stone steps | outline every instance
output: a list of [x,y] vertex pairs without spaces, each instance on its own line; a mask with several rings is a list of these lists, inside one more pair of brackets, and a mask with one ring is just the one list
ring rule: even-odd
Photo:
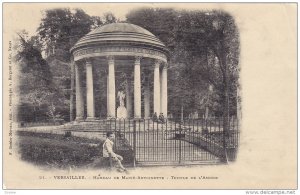
[[105,122],[83,122],[79,123],[70,123],[63,125],[60,129],[64,131],[96,131],[107,131],[109,128],[109,124]]
[[[29,127],[19,128],[22,129],[37,131],[59,131],[66,132],[64,131],[83,132],[101,132],[112,131],[116,130],[122,132],[133,132],[134,130],[134,125],[133,121],[122,121],[118,121],[101,120],[97,121],[86,121],[78,123],[77,122],[73,122],[58,126],[45,126],[33,127]],[[145,121],[147,122],[141,121],[143,122],[137,122],[137,126],[136,131],[159,131],[166,130],[171,132],[172,131],[178,131],[178,127],[171,123],[165,124],[160,124],[154,123],[150,121]],[[190,128],[184,128],[183,132],[184,131],[186,130]],[[197,131],[199,130],[195,130],[193,131]]]

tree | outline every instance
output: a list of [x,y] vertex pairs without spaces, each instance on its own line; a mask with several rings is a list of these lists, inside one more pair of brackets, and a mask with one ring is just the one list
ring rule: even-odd
[[88,15],[81,9],[75,9],[73,12],[69,9],[53,9],[49,10],[46,10],[40,24],[38,28],[38,32],[40,39],[43,44],[44,48],[43,48],[47,56],[54,55],[59,59],[66,62],[70,62],[70,53],[69,51],[74,44],[82,37],[92,30],[91,29],[102,25],[101,17],[92,17]]
[[[50,10],[46,10],[43,18],[38,29],[38,33],[40,37],[40,39],[44,46],[43,48],[47,56],[47,60],[51,65],[53,71],[58,70],[62,70],[65,75],[59,76],[61,82],[56,84],[59,86],[63,85],[64,88],[68,88],[71,87],[70,93],[66,93],[70,96],[70,101],[68,101],[70,104],[70,119],[73,120],[73,116],[74,108],[73,110],[74,96],[74,65],[71,58],[70,50],[75,44],[79,39],[91,31],[91,30],[103,25],[101,18],[97,16],[90,16],[80,9],[76,9],[71,11],[70,9],[52,9]],[[64,91],[62,88],[60,91]]]
[[[229,126],[230,112],[232,108],[236,111],[236,104],[230,104],[230,102],[236,102],[236,95],[237,81],[239,70],[239,40],[238,31],[234,22],[234,19],[227,13],[218,11],[202,13],[200,12],[195,12],[191,14],[187,13],[184,13],[185,16],[181,18],[182,22],[179,22],[178,28],[179,33],[179,37],[185,40],[184,42],[185,50],[188,51],[188,55],[197,59],[196,63],[202,61],[203,57],[206,58],[206,63],[198,63],[198,71],[201,76],[202,74],[203,79],[214,85],[220,98],[220,103],[222,106],[224,142],[225,156],[226,154],[226,142],[229,132]],[[190,33],[186,33],[187,29]]]
[[130,12],[126,15],[127,21],[128,22],[142,27],[148,30],[156,36],[172,51],[174,47],[176,42],[174,40],[174,26],[176,23],[177,14],[175,10],[171,9],[153,8],[146,8],[142,9],[137,9]]
[[119,21],[112,12],[107,12],[103,14],[103,19],[104,17],[103,24],[107,24],[119,22]]
[[[138,9],[131,12],[126,16],[128,22],[141,26],[156,35],[167,47],[172,55],[170,56],[168,72],[168,82],[173,84],[169,88],[169,94],[168,92],[169,100],[169,109],[175,116],[179,117],[181,106],[184,106],[184,115],[187,115],[191,112],[196,112],[195,103],[198,103],[195,97],[201,97],[205,94],[199,92],[199,91],[203,92],[204,89],[207,88],[205,83],[199,78],[199,74],[194,74],[194,69],[196,68],[192,62],[191,56],[185,48],[185,40],[178,36],[178,24],[181,13],[172,9],[163,9],[147,8],[145,9]],[[201,106],[196,105],[200,109]]]
[[[30,111],[29,107],[33,107],[32,116],[34,116],[26,120],[35,120],[36,116],[40,113],[40,109],[45,105],[55,102],[57,105],[58,101],[59,94],[56,89],[52,79],[52,74],[49,65],[46,60],[43,60],[40,49],[41,47],[38,43],[36,35],[28,39],[27,33],[23,31],[24,32],[18,33],[19,37],[18,43],[15,47],[17,48],[17,53],[15,59],[18,65],[21,72],[20,77],[20,84],[19,88],[20,95],[21,107],[22,109],[22,105]],[[24,120],[24,116],[20,116],[20,120]]]
[[36,36],[31,37],[29,40],[26,40],[27,33],[26,32],[22,34],[19,33],[18,36],[19,36],[18,51],[15,57],[15,60],[19,63],[21,67],[21,71],[24,73],[30,73],[34,76],[36,80],[39,85],[37,86],[47,87],[45,88],[51,89],[52,85],[52,76],[49,65],[48,64],[46,60],[44,60],[41,54],[38,42]]
[[[51,9],[45,11],[37,31],[39,35],[28,38],[28,33],[24,32],[20,33],[20,43],[17,47],[19,51],[16,58],[22,68],[22,79],[24,85],[20,87],[22,95],[22,102],[28,106],[33,106],[34,110],[47,108],[45,115],[53,117],[56,116],[55,112],[66,112],[69,103],[71,112],[71,121],[73,118],[72,102],[74,101],[74,74],[73,63],[71,58],[70,50],[79,39],[84,36],[92,30],[106,23],[118,22],[117,18],[111,13],[104,14],[103,20],[98,16],[90,16],[81,9]],[[42,53],[44,53],[45,59],[43,57]]]
[[[171,107],[182,105],[188,109],[193,109],[192,105],[196,105],[209,93],[208,86],[213,84],[214,88],[212,96],[212,100],[214,100],[213,106],[216,114],[224,116],[224,128],[226,132],[229,128],[228,124],[229,116],[236,113],[236,93],[239,70],[239,34],[233,18],[230,14],[220,11],[175,11],[171,9],[157,9],[147,8],[132,11],[127,16],[127,20],[132,23],[139,25],[147,29],[157,36],[171,51],[169,75],[169,80],[172,84],[169,89]],[[176,108],[177,113],[180,108]],[[199,107],[204,106],[200,103]]]

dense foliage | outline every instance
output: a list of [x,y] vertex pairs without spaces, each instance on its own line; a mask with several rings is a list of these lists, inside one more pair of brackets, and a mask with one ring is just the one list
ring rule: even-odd
[[[60,119],[69,120],[71,77],[72,73],[70,63],[70,49],[80,38],[95,28],[108,22],[106,20],[102,21],[100,17],[87,15],[83,10],[79,9],[72,10],[68,9],[53,9],[46,10],[37,31],[37,35],[29,38],[25,30],[19,33],[19,40],[16,46],[18,52],[15,58],[20,68],[21,74],[19,91],[21,96],[21,101],[19,105],[19,121],[25,121],[32,122],[44,120],[55,120]],[[104,15],[110,19],[110,12]]]
[[[183,107],[185,116],[196,111],[202,114],[209,109],[213,112],[211,115],[216,116],[225,114],[226,108],[231,116],[236,114],[236,93],[239,68],[239,34],[233,18],[227,13],[219,11],[176,11],[172,9],[164,9],[146,8],[132,11],[127,16],[127,21],[134,24],[141,26],[158,36],[161,41],[165,43],[170,50],[171,55],[169,73],[169,83],[173,83],[169,88],[169,110],[173,113],[180,113],[181,106]],[[225,105],[230,103],[229,107]]]

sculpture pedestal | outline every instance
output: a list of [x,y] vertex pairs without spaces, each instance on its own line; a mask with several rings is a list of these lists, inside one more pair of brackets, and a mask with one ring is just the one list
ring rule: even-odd
[[121,106],[117,108],[117,118],[125,118],[123,119],[127,118],[127,109],[123,106]]

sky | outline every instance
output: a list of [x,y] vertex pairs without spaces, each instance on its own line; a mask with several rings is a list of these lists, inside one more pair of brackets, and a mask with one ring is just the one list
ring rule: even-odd
[[187,3],[183,4],[169,3],[109,3],[18,3],[12,4],[7,2],[4,6],[4,12],[6,17],[9,17],[12,23],[9,30],[17,32],[23,29],[29,32],[29,36],[35,35],[40,22],[43,16],[43,12],[48,9],[59,8],[68,8],[72,9],[79,8],[83,9],[88,15],[93,16],[103,16],[104,13],[108,12],[112,12],[118,19],[124,20],[127,13],[131,10],[143,7],[151,7],[153,8],[158,7],[162,7],[166,8],[168,7],[172,7],[176,9],[208,9],[217,8],[221,6],[225,6],[227,5],[213,4],[206,4],[202,3],[196,5]]

